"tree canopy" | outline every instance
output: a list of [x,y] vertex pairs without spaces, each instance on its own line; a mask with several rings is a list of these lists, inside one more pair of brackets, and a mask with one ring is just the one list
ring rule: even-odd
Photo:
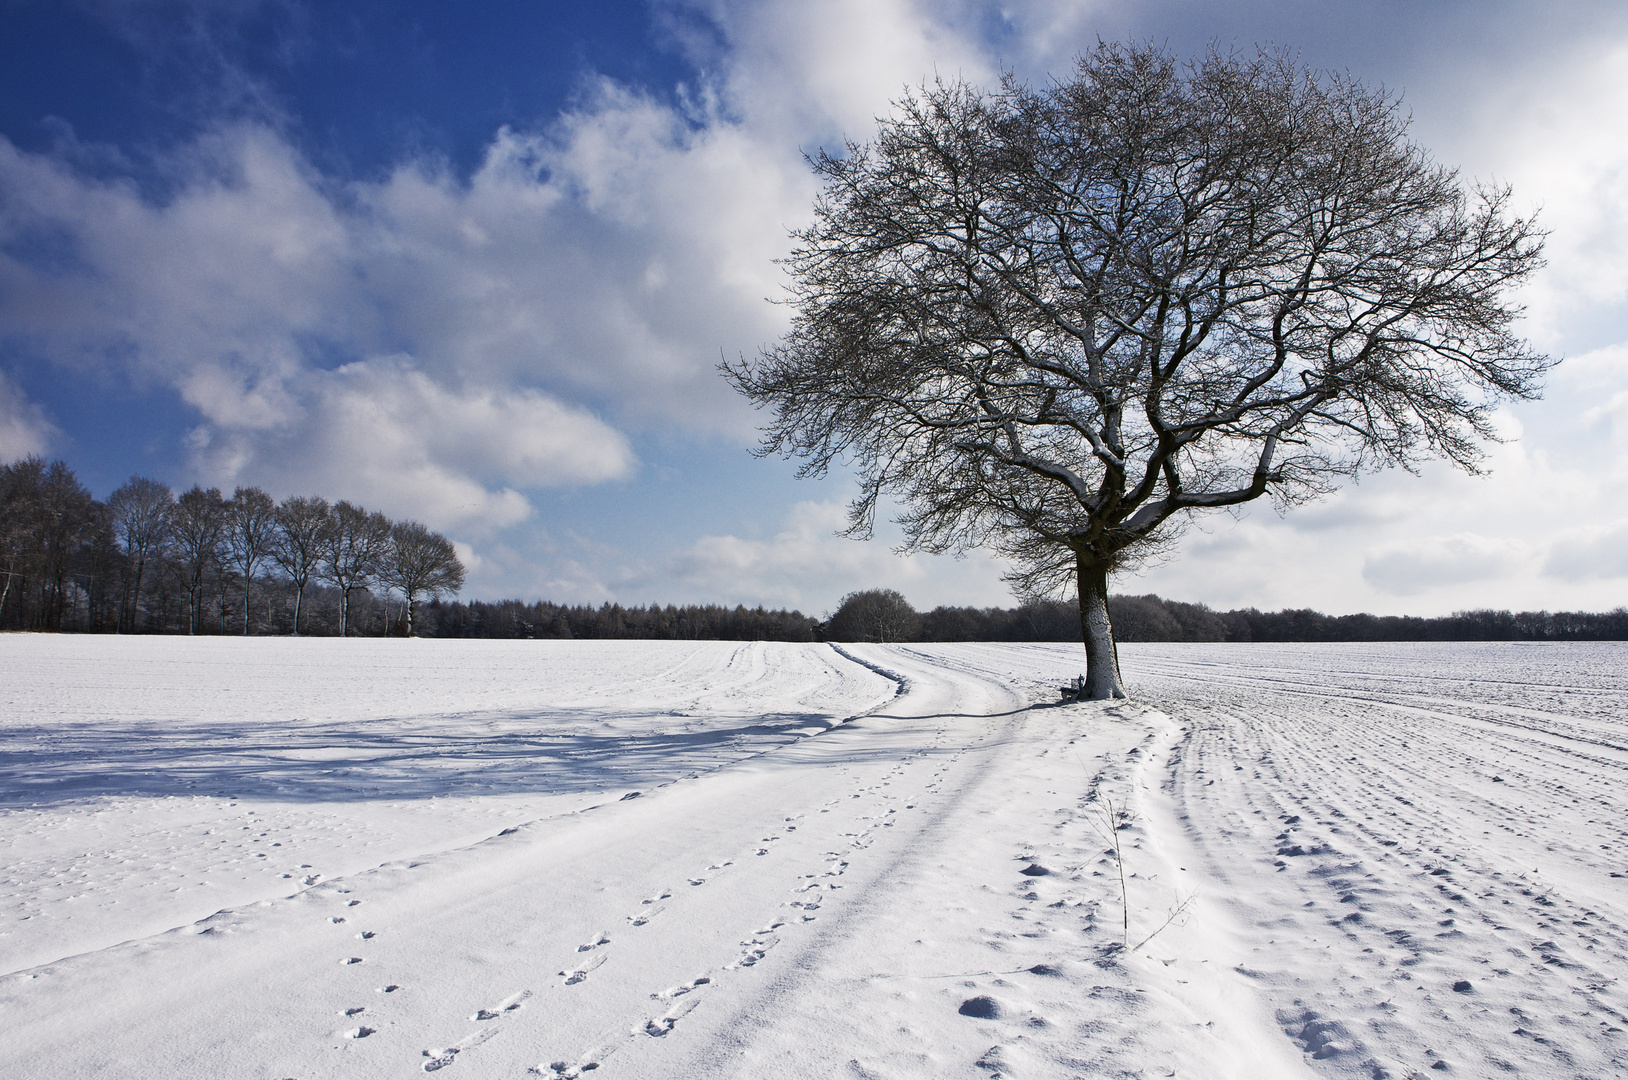
[[1286,507],[1363,470],[1440,456],[1473,471],[1499,400],[1536,396],[1549,361],[1516,335],[1507,292],[1540,266],[1542,233],[1511,211],[1507,188],[1468,187],[1409,140],[1400,101],[1343,76],[1316,74],[1284,54],[1210,55],[1186,66],[1161,49],[1104,44],[1080,60],[1071,78],[1036,89],[1007,78],[996,93],[940,81],[902,99],[872,141],[812,160],[825,188],[786,263],[794,323],[780,343],[724,368],[735,387],[772,413],[760,452],[802,457],[807,475],[847,461],[859,478],[849,532],[867,536],[879,506],[896,500],[908,547],[941,553],[990,544],[1011,561],[1020,595],[1076,587],[1092,697],[1121,696],[1106,600],[1109,576],[1166,543],[1192,514],[1268,497]]

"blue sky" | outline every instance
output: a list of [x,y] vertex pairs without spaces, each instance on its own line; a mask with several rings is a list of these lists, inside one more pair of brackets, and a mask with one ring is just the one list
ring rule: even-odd
[[1489,476],[1380,474],[1281,519],[1265,507],[1208,520],[1170,561],[1116,587],[1214,604],[1434,613],[1475,606],[1604,608],[1628,602],[1628,92],[1628,21],[1613,3],[1204,3],[627,0],[617,3],[414,3],[223,0],[0,0],[0,459],[31,452],[65,457],[100,496],[131,475],[351,499],[440,528],[464,546],[472,595],[584,601],[758,602],[824,612],[850,588],[895,586],[919,605],[1010,602],[993,560],[910,557],[835,536],[850,489],[845,477],[796,481],[792,464],[750,457],[755,417],[715,374],[719,357],[753,352],[785,328],[776,259],[815,193],[802,152],[869,134],[903,87],[940,74],[991,84],[1003,68],[1038,81],[1100,38],[1162,41],[1178,52],[1270,42],[1404,94],[1418,140],[1470,178],[1507,180],[1552,232],[1549,269],[1523,293],[1529,337],[1564,361],[1544,401],[1507,410]]

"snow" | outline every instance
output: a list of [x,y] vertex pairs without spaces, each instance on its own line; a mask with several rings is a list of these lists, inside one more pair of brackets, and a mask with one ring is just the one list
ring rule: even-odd
[[1084,666],[1079,646],[99,638],[9,634],[0,639],[0,1067],[33,1077],[394,1077],[445,1070],[468,1077],[1622,1076],[1628,1073],[1628,806],[1628,651],[1619,645],[1122,646],[1132,702],[1056,705],[1056,688]]

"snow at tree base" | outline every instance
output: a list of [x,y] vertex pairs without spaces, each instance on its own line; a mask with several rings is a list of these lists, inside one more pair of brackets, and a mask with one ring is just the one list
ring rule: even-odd
[[511,1077],[1605,1077],[1628,1075],[1628,720],[1628,652],[1620,645],[1124,645],[1120,653],[1131,702],[1056,703],[1081,664],[1079,646],[102,638],[47,636],[0,639],[0,864],[0,1068],[6,1076],[53,1077]]

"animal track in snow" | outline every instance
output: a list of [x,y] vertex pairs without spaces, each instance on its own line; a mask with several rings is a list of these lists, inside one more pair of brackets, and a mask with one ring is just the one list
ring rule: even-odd
[[589,952],[601,946],[609,943],[610,939],[607,933],[602,931],[590,942],[579,945],[576,951],[579,953]]

